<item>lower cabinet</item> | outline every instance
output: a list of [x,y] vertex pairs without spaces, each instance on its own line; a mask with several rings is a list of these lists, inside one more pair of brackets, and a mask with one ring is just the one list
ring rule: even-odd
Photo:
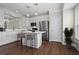
[[15,32],[0,32],[0,46],[13,42],[17,40],[17,33]]
[[[30,36],[28,39],[28,37],[24,39],[23,40],[23,45],[24,45],[35,48],[39,48],[41,46],[42,42],[42,40],[40,36],[39,38],[40,34],[35,34],[37,35]],[[28,35],[27,34],[27,36],[28,36]],[[33,38],[33,36],[34,36],[34,37]]]
[[36,36],[33,40],[32,36],[31,39],[26,40],[26,45],[34,48],[39,48],[39,46],[40,42],[39,42],[37,37]]

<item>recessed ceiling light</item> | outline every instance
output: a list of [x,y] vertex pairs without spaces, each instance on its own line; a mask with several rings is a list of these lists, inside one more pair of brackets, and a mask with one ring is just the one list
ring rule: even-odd
[[29,17],[31,15],[27,14],[26,16]]
[[35,11],[34,15],[38,15],[37,10],[37,5],[39,4],[36,3],[34,4],[35,6],[36,11]]
[[15,11],[18,12],[18,10]]
[[35,11],[35,15],[38,15],[37,11],[36,13]]

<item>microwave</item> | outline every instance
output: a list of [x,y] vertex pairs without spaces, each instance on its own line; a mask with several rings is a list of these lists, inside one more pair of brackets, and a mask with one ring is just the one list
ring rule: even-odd
[[4,31],[4,28],[2,27],[0,27],[0,31]]

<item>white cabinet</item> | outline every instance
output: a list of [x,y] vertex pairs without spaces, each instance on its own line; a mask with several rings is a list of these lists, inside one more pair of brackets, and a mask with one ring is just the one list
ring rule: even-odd
[[5,32],[2,32],[1,37],[1,43],[2,45],[6,43],[7,39],[6,34]]
[[0,31],[0,46],[2,42],[2,33]]
[[0,20],[0,27],[4,27],[4,21]]
[[37,34],[35,35],[34,36],[34,37],[27,38],[26,41],[26,45],[31,47],[38,48],[41,46],[42,42],[41,34]]
[[[35,48],[39,48],[42,44],[42,33],[45,33],[43,32],[38,32],[40,31],[36,32],[30,32],[26,31],[28,32],[25,34],[25,39],[23,39],[23,45],[24,45]],[[30,33],[30,36],[29,34]]]
[[13,42],[17,40],[17,33],[15,32],[0,32],[0,46],[3,45]]
[[7,42],[8,43],[13,42],[17,40],[17,32],[6,32],[9,34],[6,34]]

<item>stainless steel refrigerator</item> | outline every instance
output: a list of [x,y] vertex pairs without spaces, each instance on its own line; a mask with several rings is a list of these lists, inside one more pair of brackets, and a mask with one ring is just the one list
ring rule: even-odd
[[39,31],[46,31],[46,32],[42,34],[42,39],[45,40],[49,40],[49,21],[40,21],[39,24]]

